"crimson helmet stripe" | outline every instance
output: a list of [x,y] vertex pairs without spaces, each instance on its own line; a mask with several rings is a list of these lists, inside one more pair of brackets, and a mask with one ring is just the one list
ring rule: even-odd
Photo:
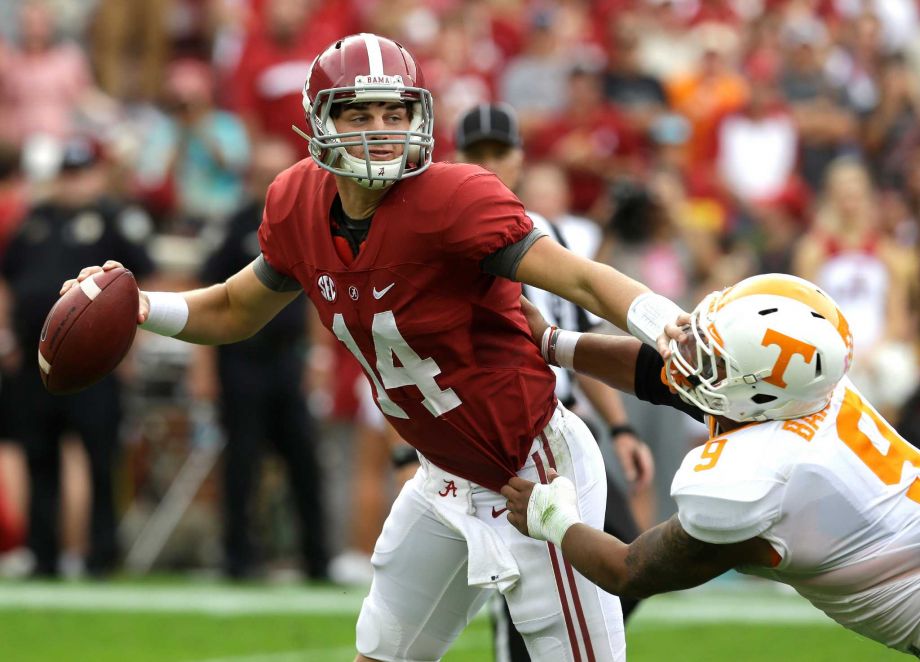
[[376,35],[369,33],[360,33],[366,45],[369,63],[369,74],[372,76],[380,76],[384,75],[383,58],[379,41]]

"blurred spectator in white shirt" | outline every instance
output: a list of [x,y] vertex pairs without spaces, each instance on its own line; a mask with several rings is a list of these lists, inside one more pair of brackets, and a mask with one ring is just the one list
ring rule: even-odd
[[851,157],[843,157],[828,168],[823,200],[818,208],[812,230],[801,241],[795,256],[794,269],[797,274],[819,285],[836,301],[850,322],[856,357],[850,372],[852,379],[885,415],[893,414],[915,387],[917,375],[916,358],[913,350],[909,293],[917,276],[916,259],[912,252],[896,244],[883,231],[877,192],[863,163]]
[[771,200],[778,197],[794,176],[797,158],[798,138],[795,122],[783,103],[774,81],[767,76],[752,76],[748,78],[751,84],[748,101],[742,110],[725,118],[719,126],[717,160],[719,174],[732,194],[743,204]]

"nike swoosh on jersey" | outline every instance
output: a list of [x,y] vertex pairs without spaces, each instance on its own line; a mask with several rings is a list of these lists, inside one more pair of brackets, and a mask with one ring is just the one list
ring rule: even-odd
[[499,509],[497,510],[493,505],[492,509],[492,513],[491,513],[493,518],[497,518],[499,517],[509,509],[507,507]]
[[395,286],[395,282],[389,285],[381,290],[377,291],[376,287],[372,288],[372,294],[374,298],[378,300],[382,298],[391,288]]

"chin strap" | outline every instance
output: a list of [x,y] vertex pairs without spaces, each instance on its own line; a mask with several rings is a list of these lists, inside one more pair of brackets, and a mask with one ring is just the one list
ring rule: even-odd
[[296,133],[301,137],[309,142],[311,139],[309,135],[308,135],[298,127],[292,124],[291,126],[292,130]]

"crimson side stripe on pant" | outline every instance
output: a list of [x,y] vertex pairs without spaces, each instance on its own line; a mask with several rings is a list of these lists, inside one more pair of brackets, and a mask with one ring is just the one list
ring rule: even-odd
[[550,468],[556,469],[556,465],[554,457],[548,439],[545,434],[541,431],[540,436],[542,443],[543,450],[547,457]]
[[[552,564],[565,622],[575,662],[581,662],[580,648],[577,640],[563,581],[555,551],[552,544],[547,541],[547,550]],[[548,480],[542,460],[536,451],[532,456],[542,483],[546,484]]]
[[[570,587],[580,630],[584,639],[586,652],[589,662],[595,662],[595,657],[589,631],[587,625],[579,595],[573,569],[568,561],[563,558],[562,559]],[[545,434],[541,432],[541,438],[544,451],[546,454],[551,468],[556,469],[555,460],[549,442]],[[561,556],[561,548],[559,551]]]

